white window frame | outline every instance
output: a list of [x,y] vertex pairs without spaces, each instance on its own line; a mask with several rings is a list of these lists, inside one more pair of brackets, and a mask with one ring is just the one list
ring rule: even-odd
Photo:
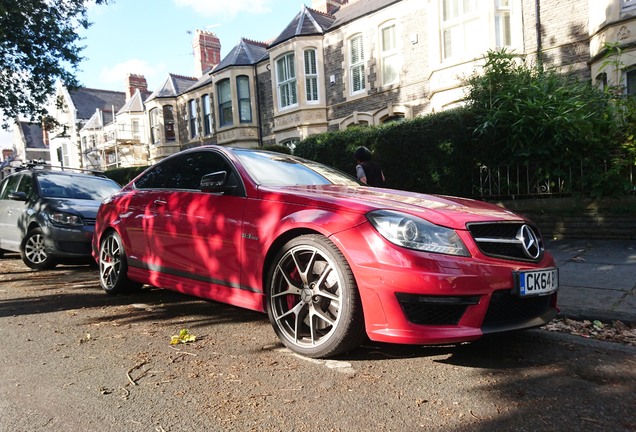
[[[239,123],[252,123],[253,119],[252,112],[251,98],[250,83],[249,76],[245,75],[240,75],[236,77],[237,95],[239,119]],[[241,82],[245,83],[244,90],[243,92]]]
[[[624,89],[624,93],[627,95],[636,97],[636,70],[635,66],[625,70],[623,74]],[[633,81],[634,83],[633,87],[629,85],[631,84],[629,79],[630,75],[634,77]]]
[[288,52],[279,57],[276,61],[276,76],[278,99],[278,106],[280,110],[296,107],[298,104],[297,80],[296,76],[295,52]]
[[188,105],[189,123],[188,121],[190,132],[190,137],[191,139],[195,138],[199,136],[198,125],[198,116],[197,99],[191,99],[188,101]]
[[[385,86],[395,84],[400,81],[400,53],[398,47],[398,30],[395,21],[391,21],[386,23],[379,28],[379,39],[380,57],[382,76],[382,85]],[[391,46],[385,46],[385,42],[384,34],[388,29],[393,29],[391,41],[390,39]],[[393,75],[392,79],[388,78]],[[388,73],[392,70],[392,74]]]
[[636,9],[636,0],[621,0],[621,11],[623,12],[630,11]]
[[[363,34],[359,33],[351,37],[348,42],[349,52],[349,75],[350,95],[355,95],[360,94],[366,91],[366,73],[365,64],[364,41]],[[359,76],[360,81],[356,86],[356,77]],[[360,50],[358,54],[356,58],[356,50]]]
[[[218,127],[220,128],[234,125],[233,116],[231,82],[229,78],[224,78],[217,82],[217,97],[219,113],[218,118]],[[229,107],[229,112],[225,110]]]
[[212,125],[211,102],[211,98],[210,94],[205,94],[201,96],[201,100],[203,119],[202,118],[203,126],[203,132],[204,136],[210,136],[213,132]]
[[495,0],[495,45],[498,50],[505,47],[510,47],[512,44],[511,17],[511,0]]
[[149,120],[151,136],[151,143],[154,144],[161,142],[159,119],[159,107],[154,107],[149,112]]
[[319,86],[317,60],[317,50],[314,48],[309,48],[304,50],[303,54],[305,74],[305,91],[306,101],[309,103],[319,103]]
[[[472,52],[470,45],[471,41],[477,42],[477,39],[471,27],[479,22],[479,5],[482,3],[478,0],[441,0],[440,17],[440,36],[442,56],[443,61],[480,55],[480,52]],[[449,9],[448,17],[446,16],[446,5]],[[470,6],[468,9],[464,6]]]

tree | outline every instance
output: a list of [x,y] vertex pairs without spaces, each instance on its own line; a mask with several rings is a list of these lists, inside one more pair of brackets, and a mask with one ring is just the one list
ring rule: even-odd
[[[40,121],[47,113],[45,106],[49,96],[53,93],[57,79],[69,88],[77,88],[78,82],[75,73],[79,64],[83,59],[80,54],[84,47],[79,45],[81,38],[78,33],[79,28],[87,29],[91,24],[87,19],[87,2],[83,0],[0,0],[0,62],[1,66],[0,79],[0,110],[3,114],[0,122],[4,128],[8,128],[9,122],[19,117],[25,117],[32,121]],[[96,4],[106,4],[108,0],[91,0]]]

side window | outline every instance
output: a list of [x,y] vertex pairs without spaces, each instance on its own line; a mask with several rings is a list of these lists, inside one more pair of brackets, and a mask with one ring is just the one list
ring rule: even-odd
[[29,197],[30,197],[32,193],[33,189],[33,178],[29,175],[23,175],[18,186],[17,192],[24,192],[28,198]]
[[279,58],[276,62],[278,97],[279,99],[279,108],[282,109],[297,105],[298,102],[297,97],[296,76],[295,67],[295,53],[288,53]]
[[385,26],[380,30],[381,38],[381,48],[382,80],[383,85],[393,84],[399,81],[399,53],[397,46],[396,25],[393,23]]
[[248,123],[252,122],[251,100],[250,96],[249,79],[247,76],[243,75],[237,77],[237,93],[239,101],[239,115],[241,123]]
[[631,69],[625,72],[625,86],[626,92],[627,94],[632,96],[636,95],[636,69]]
[[189,122],[190,138],[194,138],[198,136],[198,113],[196,99],[191,99],[193,100],[189,100],[188,104]]
[[0,199],[8,199],[8,194],[16,191],[20,177],[20,175],[13,175],[4,180],[0,188]]
[[363,35],[358,35],[349,40],[350,50],[349,57],[350,79],[350,93],[353,94],[359,93],[365,90],[366,83],[365,82],[366,75],[365,74],[365,63],[363,41]]
[[151,142],[154,144],[160,142],[159,125],[158,108],[154,108],[149,111]]
[[305,90],[307,102],[318,102],[318,74],[316,58],[316,49],[308,49],[304,51],[305,79]]
[[164,127],[165,137],[166,141],[174,141],[176,138],[174,123],[175,125],[174,119],[174,115],[173,108],[170,104],[163,107],[163,113]]
[[201,97],[202,110],[203,114],[203,127],[204,135],[207,136],[212,133],[212,121],[210,99],[210,94],[206,94]]
[[238,178],[230,164],[224,157],[217,153],[209,151],[198,151],[178,155],[158,164],[143,177],[138,180],[134,185],[139,189],[169,189],[192,190],[200,190],[200,180],[204,175],[220,171],[224,171],[228,172],[228,182],[233,182],[238,185]]
[[220,81],[217,85],[217,94],[219,110],[219,127],[228,126],[233,125],[232,99],[231,96],[231,86],[229,78]]
[[170,158],[157,164],[142,177],[135,182],[135,187],[139,189],[164,189],[169,188],[171,173],[179,167],[175,163],[177,158]]

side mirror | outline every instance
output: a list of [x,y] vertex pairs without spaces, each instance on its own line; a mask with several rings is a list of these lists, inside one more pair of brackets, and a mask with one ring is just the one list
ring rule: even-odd
[[222,193],[226,193],[230,192],[234,190],[236,186],[234,185],[226,185],[228,174],[225,170],[213,173],[204,175],[201,179],[200,186],[200,190],[204,192]]
[[8,195],[9,200],[20,201],[26,202],[27,200],[27,196],[25,192],[11,192]]

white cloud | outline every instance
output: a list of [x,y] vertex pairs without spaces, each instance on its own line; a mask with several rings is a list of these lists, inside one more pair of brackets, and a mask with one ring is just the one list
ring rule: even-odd
[[180,7],[190,7],[195,11],[205,16],[222,16],[228,18],[234,17],[241,12],[257,14],[266,13],[270,11],[269,4],[272,0],[232,0],[228,1],[218,0],[174,0],[175,4]]
[[161,79],[167,75],[165,64],[152,65],[141,59],[132,59],[102,69],[100,73],[100,80],[105,83],[112,84],[111,89],[119,91],[125,88],[127,75],[130,73],[135,74],[144,75],[148,83],[149,90],[153,89],[152,84]]

